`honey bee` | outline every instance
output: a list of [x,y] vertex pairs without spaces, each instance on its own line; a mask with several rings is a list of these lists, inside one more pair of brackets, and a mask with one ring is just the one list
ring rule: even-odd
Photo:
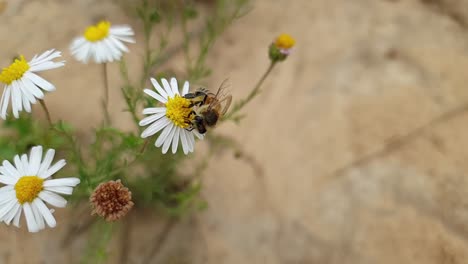
[[194,117],[192,121],[192,125],[189,129],[190,131],[195,129],[201,134],[206,134],[207,128],[211,128],[215,126],[220,118],[226,113],[230,105],[233,97],[225,92],[224,81],[223,83],[215,94],[205,89],[199,89],[193,93],[189,93],[184,96],[184,98],[189,99],[193,105],[190,106],[194,107]]

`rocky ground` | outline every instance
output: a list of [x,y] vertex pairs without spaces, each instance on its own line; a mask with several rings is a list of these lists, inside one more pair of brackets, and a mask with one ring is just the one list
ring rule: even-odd
[[[245,109],[249,116],[239,126],[224,124],[219,130],[236,138],[258,167],[225,153],[212,163],[203,177],[204,187],[203,194],[209,203],[209,208],[195,217],[179,222],[152,263],[331,263],[387,264],[400,263],[443,264],[467,263],[468,249],[468,132],[468,1],[463,0],[256,0],[252,11],[233,25],[216,44],[209,57],[209,65],[215,70],[209,81],[213,86],[229,76],[234,98],[243,97],[267,66],[266,46],[279,32],[287,32],[296,37],[297,47],[289,59],[274,70],[264,87],[264,93]],[[2,8],[0,33],[3,37],[0,60],[7,61],[20,50],[27,56],[52,47],[66,51],[70,40],[97,16],[105,15],[120,23],[139,26],[111,1],[9,0]],[[101,120],[96,114],[100,100],[90,100],[101,96],[99,67],[73,63],[69,53],[65,52],[68,73],[52,72],[45,74],[61,88],[47,98],[54,117],[66,119],[84,130]],[[84,238],[63,250],[60,238],[67,227],[63,225],[33,236],[9,227],[0,227],[0,263],[77,263]],[[133,215],[128,263],[141,263],[153,238],[152,232],[160,227],[155,216]],[[117,240],[111,247],[111,264],[119,258],[121,251]],[[119,85],[118,66],[110,68],[111,85]],[[120,101],[111,106],[116,114],[123,108]],[[124,119],[117,123],[123,127],[129,123]],[[110,97],[119,97],[117,88]],[[58,215],[68,215],[63,209]],[[128,59],[138,58],[138,53]]]

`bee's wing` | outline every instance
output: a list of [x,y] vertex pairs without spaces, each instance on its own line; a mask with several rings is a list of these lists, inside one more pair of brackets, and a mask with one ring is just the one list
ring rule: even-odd
[[225,114],[229,108],[232,101],[232,95],[227,95],[218,100],[214,100],[210,106],[210,108],[214,109],[218,109],[221,116]]
[[232,100],[232,96],[226,92],[227,87],[226,83],[227,79],[223,81],[223,82],[218,89],[218,90],[214,96],[214,100],[210,103],[209,109],[217,109],[219,110],[221,115],[224,115],[227,111],[230,105]]
[[227,96],[223,98],[220,102],[220,104],[224,104],[224,106],[223,106],[221,111],[221,115],[224,115],[227,111],[229,108],[232,101],[232,95],[227,95]]

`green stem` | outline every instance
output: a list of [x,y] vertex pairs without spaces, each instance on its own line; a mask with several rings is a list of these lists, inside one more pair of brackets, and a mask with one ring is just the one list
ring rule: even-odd
[[53,124],[50,113],[46,105],[44,100],[43,99],[39,99],[40,104],[44,111],[48,122],[50,127],[53,127]]
[[260,93],[260,89],[263,83],[267,77],[271,72],[276,64],[273,60],[265,72],[251,91],[246,98],[242,100],[235,104],[231,110],[223,117],[223,120],[235,119],[238,116],[236,116],[241,109]]
[[153,28],[151,21],[148,20],[148,16],[147,14],[143,21],[144,31],[144,56],[143,69],[143,73],[140,82],[140,90],[143,90],[146,82],[150,75],[152,58],[150,43],[151,37],[152,28]]
[[71,146],[71,150],[74,157],[77,162],[78,167],[84,170],[85,171],[86,170],[81,153],[80,149],[73,135],[69,134],[67,131],[58,129],[53,123],[51,117],[49,110],[43,99],[39,99],[40,104],[43,109],[45,113],[51,130],[53,130],[65,137]]
[[111,123],[109,111],[108,107],[109,99],[109,87],[108,78],[107,67],[107,63],[103,63],[103,68],[104,88],[104,97],[103,101],[104,115],[104,119],[105,125],[110,125]]
[[132,98],[132,97],[125,88],[128,87],[133,88],[130,86],[126,86],[126,87],[122,87],[121,90],[128,108],[128,110],[130,113],[134,122],[137,127],[138,131],[140,129],[138,116],[136,112],[136,103]]
[[142,146],[137,154],[135,155],[134,159],[129,162],[124,165],[126,166],[122,166],[109,173],[109,175],[113,176],[121,172],[125,169],[129,168],[131,166],[137,161],[139,157],[143,155],[150,141],[150,138],[146,138]]

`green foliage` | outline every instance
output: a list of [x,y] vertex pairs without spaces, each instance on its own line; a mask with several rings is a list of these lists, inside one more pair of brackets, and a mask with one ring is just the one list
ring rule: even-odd
[[11,160],[15,154],[26,152],[31,147],[37,145],[42,145],[47,146],[50,148],[58,148],[64,145],[64,141],[63,138],[55,137],[46,130],[44,130],[40,123],[32,118],[29,114],[22,113],[19,119],[16,119],[9,115],[7,119],[3,124],[4,129],[3,130],[4,136],[0,137],[0,158],[3,160],[7,159]]
[[[206,63],[207,57],[217,38],[238,18],[248,12],[248,0],[217,0],[208,8],[209,15],[200,16],[199,5],[190,0],[138,1],[139,5],[135,8],[135,1],[128,2],[142,26],[144,35],[144,48],[141,76],[129,76],[126,62],[123,58],[120,63],[120,71],[123,83],[120,89],[126,104],[124,111],[129,114],[134,124],[134,131],[126,132],[113,126],[111,122],[105,122],[92,130],[92,143],[85,145],[77,135],[77,130],[64,121],[60,120],[52,124],[46,124],[33,119],[30,115],[22,114],[18,120],[9,118],[3,124],[4,137],[0,137],[0,158],[11,160],[14,155],[27,152],[32,146],[39,145],[58,150],[58,155],[67,159],[68,165],[57,176],[63,175],[79,177],[81,182],[75,189],[70,199],[76,202],[88,201],[90,195],[100,183],[120,179],[131,191],[136,208],[147,207],[156,209],[162,214],[178,217],[207,207],[206,202],[200,197],[201,185],[198,179],[208,165],[209,157],[223,148],[229,148],[240,154],[239,145],[229,137],[213,134],[206,137],[209,147],[208,155],[197,164],[192,163],[183,170],[181,165],[190,157],[179,152],[175,154],[162,154],[160,149],[152,146],[156,138],[143,139],[139,136],[142,130],[138,124],[141,118],[141,109],[156,106],[156,100],[144,95],[143,90],[148,83],[150,76],[155,78],[168,77],[175,71],[169,67],[162,71],[158,68],[180,49],[185,53],[185,78],[194,83],[198,82],[210,75],[211,69]],[[107,260],[107,246],[115,229],[113,224],[98,220],[92,227],[90,238],[83,263],[101,263]],[[260,86],[273,68],[273,62],[248,96],[234,104],[223,120],[239,121],[244,117],[239,111],[260,92]],[[173,45],[171,34],[175,25],[180,26],[183,34],[183,42],[179,45]],[[189,22],[199,21],[202,17],[207,17],[200,28],[195,30]],[[153,36],[159,41],[155,48],[151,46]]]
[[97,264],[101,263],[105,263],[108,258],[108,246],[113,234],[115,228],[115,224],[105,222],[104,220],[100,220],[95,222],[91,229],[90,236],[83,259],[80,262],[84,264],[93,263]]

